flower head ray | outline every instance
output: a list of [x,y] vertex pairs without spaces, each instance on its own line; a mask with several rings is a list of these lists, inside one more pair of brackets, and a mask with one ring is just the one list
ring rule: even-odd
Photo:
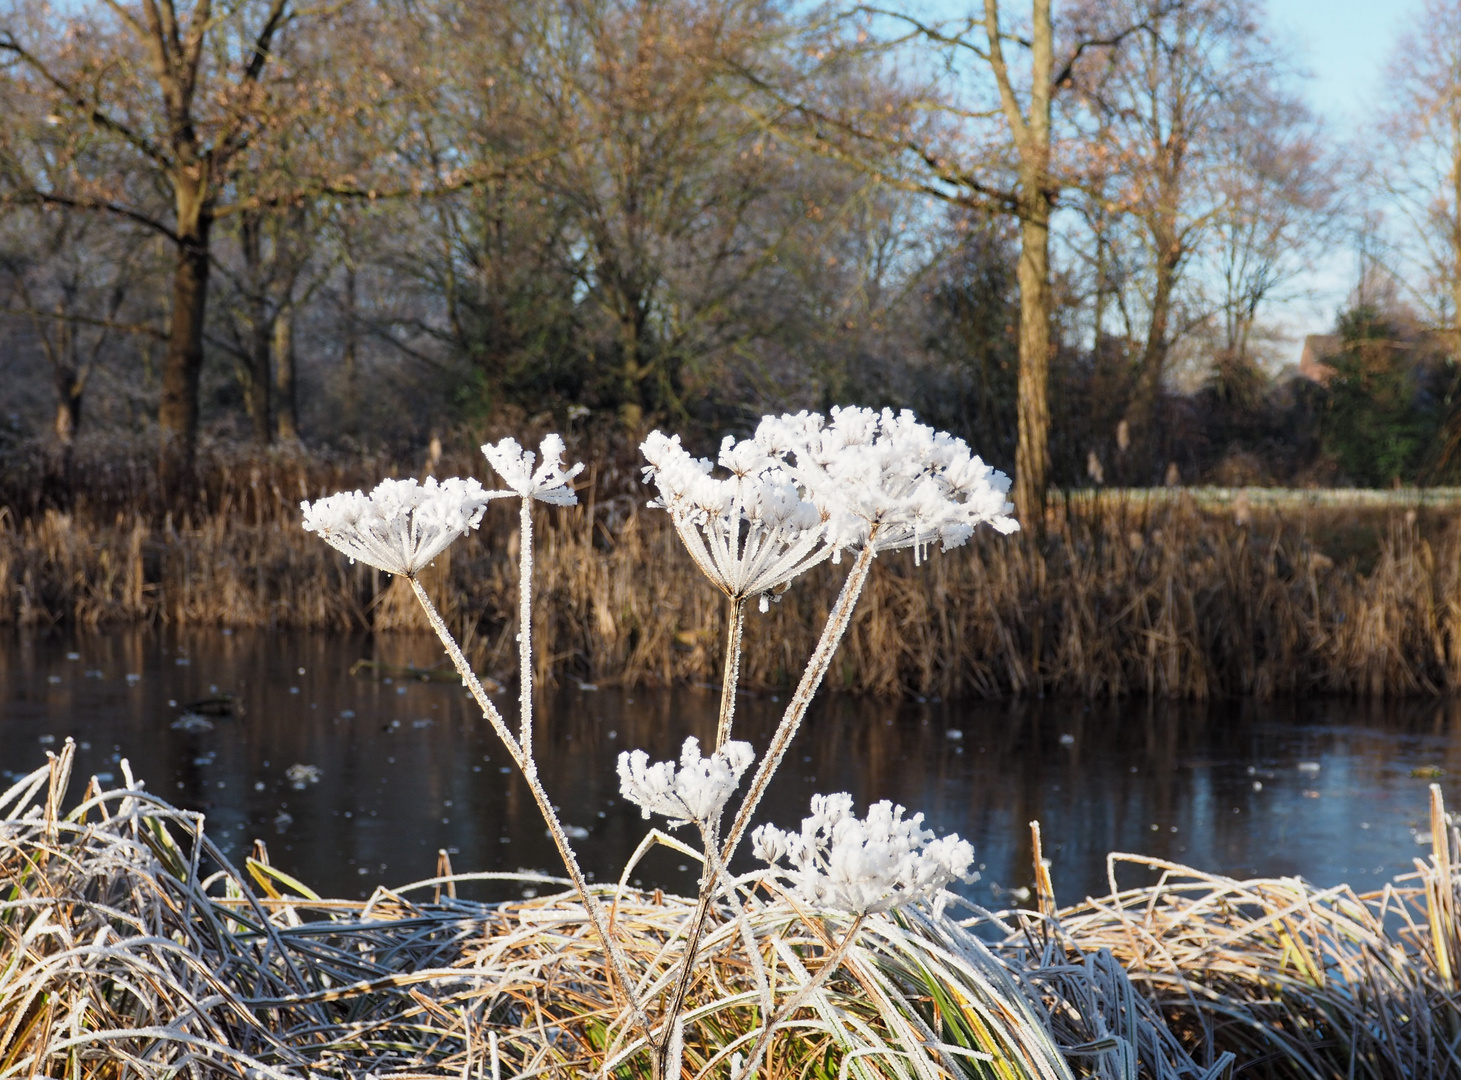
[[669,761],[651,764],[644,750],[621,753],[617,761],[622,796],[641,807],[644,819],[655,813],[671,818],[672,826],[693,822],[703,825],[712,824],[737,786],[742,775],[754,759],[754,751],[749,743],[730,741],[709,757],[701,757],[697,738],[689,737],[683,744],[679,769]]
[[437,557],[453,541],[479,524],[488,501],[499,493],[489,493],[474,479],[451,478],[443,481],[427,478],[422,484],[413,479],[382,481],[368,496],[359,491],[338,493],[313,502],[302,501],[303,529],[315,532],[325,541],[348,556],[390,573],[411,577]]
[[666,509],[698,568],[731,598],[741,600],[760,594],[764,611],[766,598],[831,554],[824,542],[822,513],[808,500],[792,475],[752,440],[724,439],[718,462],[730,475],[722,479],[712,476],[714,466],[708,459],[695,459],[682,448],[679,437],[654,431],[640,447],[648,463],[644,470],[646,480],[655,484],[659,496],[649,504]]
[[507,437],[495,444],[485,444],[480,448],[494,469],[516,495],[562,506],[574,506],[578,501],[570,482],[585,468],[580,462],[565,470],[563,459],[566,449],[563,439],[559,434],[549,434],[541,441],[539,451],[543,462],[534,470],[537,455],[525,449],[513,438]]
[[904,818],[905,808],[885,800],[871,806],[865,819],[854,816],[850,794],[814,795],[809,818],[804,819],[800,832],[783,831],[766,824],[753,833],[753,854],[779,869],[783,858],[790,863],[790,871],[784,871],[801,899],[811,905],[861,915],[889,910],[920,899],[931,898],[956,878],[966,880],[974,856],[972,846],[954,834],[940,838],[922,827],[922,813]]

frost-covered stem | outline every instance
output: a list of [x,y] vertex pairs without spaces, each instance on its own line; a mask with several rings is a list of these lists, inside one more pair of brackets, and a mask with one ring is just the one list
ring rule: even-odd
[[728,866],[770,781],[794,737],[844,635],[868,575],[875,552],[876,526],[858,556],[829,615],[822,634],[752,781],[722,848],[721,862]]
[[531,628],[532,614],[531,601],[533,557],[532,516],[532,499],[524,496],[520,510],[519,627],[520,733],[519,739],[525,757],[532,758],[532,673]]
[[758,1066],[777,1025],[783,1022],[811,996],[839,967],[865,919],[865,915],[859,915],[854,918],[845,935],[816,974],[791,997],[766,1023],[751,1050],[744,1068],[734,1080],[752,1075]]
[[716,751],[722,749],[730,737],[735,707],[735,701],[738,684],[746,601],[745,597],[734,597],[729,600],[730,609],[723,677],[723,683],[716,742]]
[[[716,855],[719,846],[718,828],[702,827],[702,841],[706,857],[701,877],[699,902],[688,929],[682,967],[666,1016],[666,1024],[672,1028],[678,1022],[693,974],[694,964],[720,874],[721,865]],[[669,1045],[662,1045],[659,1051],[659,1076],[668,1077]]]
[[495,731],[507,747],[515,762],[522,768],[523,762],[522,749],[507,727],[502,716],[488,696],[457,643],[416,576],[408,576],[408,580],[431,625],[470,692]]
[[492,727],[504,744],[527,782],[575,888],[580,897],[608,957],[612,971],[628,1000],[635,1017],[651,1046],[655,1046],[649,1021],[629,973],[627,960],[610,933],[605,912],[590,888],[551,802],[538,777],[535,763],[514,738],[498,710],[488,697],[457,643],[417,579],[410,576],[411,585],[431,625]]

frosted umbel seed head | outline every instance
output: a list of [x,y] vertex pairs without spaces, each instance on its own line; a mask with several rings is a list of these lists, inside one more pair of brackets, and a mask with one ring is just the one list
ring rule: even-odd
[[714,823],[742,776],[754,759],[754,750],[748,742],[730,741],[709,757],[701,757],[698,739],[690,736],[683,744],[679,768],[669,761],[652,764],[643,749],[621,753],[617,761],[622,796],[640,807],[646,820],[653,812],[670,818],[672,827],[691,822],[703,825]]
[[831,550],[824,544],[823,515],[780,462],[751,440],[737,441],[729,436],[723,441],[718,461],[727,476],[712,476],[715,466],[707,459],[695,459],[681,446],[680,438],[653,431],[640,447],[648,465],[643,469],[646,481],[655,485],[658,495],[649,505],[665,509],[698,567],[728,596],[740,601],[759,594],[764,611],[767,596],[779,594],[796,576],[825,559]]
[[565,470],[563,460],[566,448],[560,434],[549,434],[540,443],[541,465],[534,469],[537,455],[525,449],[513,438],[507,437],[495,444],[484,444],[481,449],[491,465],[513,492],[520,496],[562,506],[574,506],[578,502],[570,482],[585,468],[580,462]]
[[935,541],[944,549],[962,545],[981,523],[1007,534],[1019,528],[1006,497],[1010,484],[1008,477],[985,464],[961,439],[918,422],[912,412],[845,407],[832,409],[830,421],[818,414],[802,413],[763,418],[754,441],[767,454],[781,462],[826,519],[828,540],[834,547],[860,549],[871,541],[878,551],[913,547],[918,557]]
[[[885,800],[871,806],[865,819],[854,816],[850,794],[814,795],[809,818],[804,819],[799,834],[764,824],[753,833],[753,854],[784,873],[801,899],[812,906],[859,915],[886,911],[920,899],[931,898],[955,879],[966,880],[974,855],[972,846],[954,834],[940,838],[922,827],[922,813],[904,818],[905,808]],[[782,859],[790,864],[789,870],[781,867]]]
[[452,478],[439,482],[432,477],[419,484],[415,479],[382,481],[368,496],[359,491],[338,493],[312,502],[302,501],[303,529],[315,532],[332,546],[354,559],[396,575],[413,576],[439,555],[453,541],[479,524],[488,501],[497,493],[489,493],[474,479]]

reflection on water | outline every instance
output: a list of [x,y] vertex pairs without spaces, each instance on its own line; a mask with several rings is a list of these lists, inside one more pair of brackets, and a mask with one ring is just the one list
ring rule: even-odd
[[[1058,896],[1066,902],[1106,890],[1106,852],[1142,852],[1234,875],[1299,874],[1316,883],[1375,887],[1424,853],[1427,771],[1440,768],[1450,802],[1461,805],[1450,778],[1461,775],[1456,706],[1452,702],[1360,703],[1336,699],[1211,705],[1030,701],[1011,704],[901,704],[834,697],[817,703],[774,785],[760,816],[786,826],[801,819],[811,793],[850,790],[860,804],[887,797],[924,812],[932,828],[959,833],[974,842],[983,878],[964,891],[985,904],[1031,882],[1029,821],[1040,819]],[[180,634],[134,630],[91,636],[0,635],[0,772],[28,772],[68,735],[79,742],[78,769],[120,784],[120,758],[158,795],[208,815],[209,831],[236,860],[262,837],[275,864],[329,895],[352,896],[432,875],[438,849],[448,848],[456,870],[557,869],[555,854],[527,791],[459,685],[349,674],[356,659],[432,667],[440,656],[432,640],[192,630]],[[618,798],[614,759],[620,750],[642,747],[657,759],[675,756],[686,734],[713,740],[717,695],[710,690],[598,691],[573,685],[544,693],[536,735],[545,783],[579,841],[586,871],[613,877],[651,824]],[[737,734],[762,747],[783,706],[774,696],[746,696],[738,707]],[[694,875],[683,857],[659,850],[635,871],[638,881],[693,892]],[[244,715],[183,719],[184,705],[228,692],[243,700]],[[510,690],[497,696],[508,714],[516,703]]]

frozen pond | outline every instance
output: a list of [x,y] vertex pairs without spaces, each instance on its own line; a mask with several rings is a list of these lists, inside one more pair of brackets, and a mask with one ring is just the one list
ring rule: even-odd
[[[1337,699],[1193,706],[1143,702],[897,703],[833,697],[818,699],[760,814],[786,828],[801,819],[811,793],[849,790],[860,804],[886,797],[923,812],[937,831],[957,831],[975,844],[982,877],[965,891],[986,905],[1031,882],[1029,821],[1040,819],[1058,898],[1065,903],[1105,890],[1107,851],[1146,853],[1233,875],[1298,874],[1320,885],[1377,886],[1427,852],[1427,785],[1437,769],[1451,805],[1461,805],[1458,708],[1452,701],[1368,703]],[[457,682],[393,678],[351,666],[363,658],[396,668],[440,662],[434,639],[136,629],[98,635],[3,634],[0,644],[0,773],[29,772],[69,735],[79,742],[78,771],[120,784],[121,757],[152,790],[178,805],[207,812],[210,833],[240,862],[256,837],[266,841],[272,862],[324,894],[351,897],[430,876],[444,847],[457,870],[559,869],[529,794]],[[615,755],[642,747],[657,759],[675,756],[686,734],[713,740],[718,692],[706,689],[626,692],[569,683],[543,692],[536,732],[544,781],[576,832],[586,871],[612,878],[651,824],[618,798]],[[737,735],[763,745],[783,706],[773,695],[745,695],[738,707]],[[635,877],[671,891],[692,893],[694,878],[683,858],[661,851],[645,861]],[[183,720],[186,705],[228,693],[243,703],[243,714]],[[517,702],[512,687],[496,697],[510,718]]]

